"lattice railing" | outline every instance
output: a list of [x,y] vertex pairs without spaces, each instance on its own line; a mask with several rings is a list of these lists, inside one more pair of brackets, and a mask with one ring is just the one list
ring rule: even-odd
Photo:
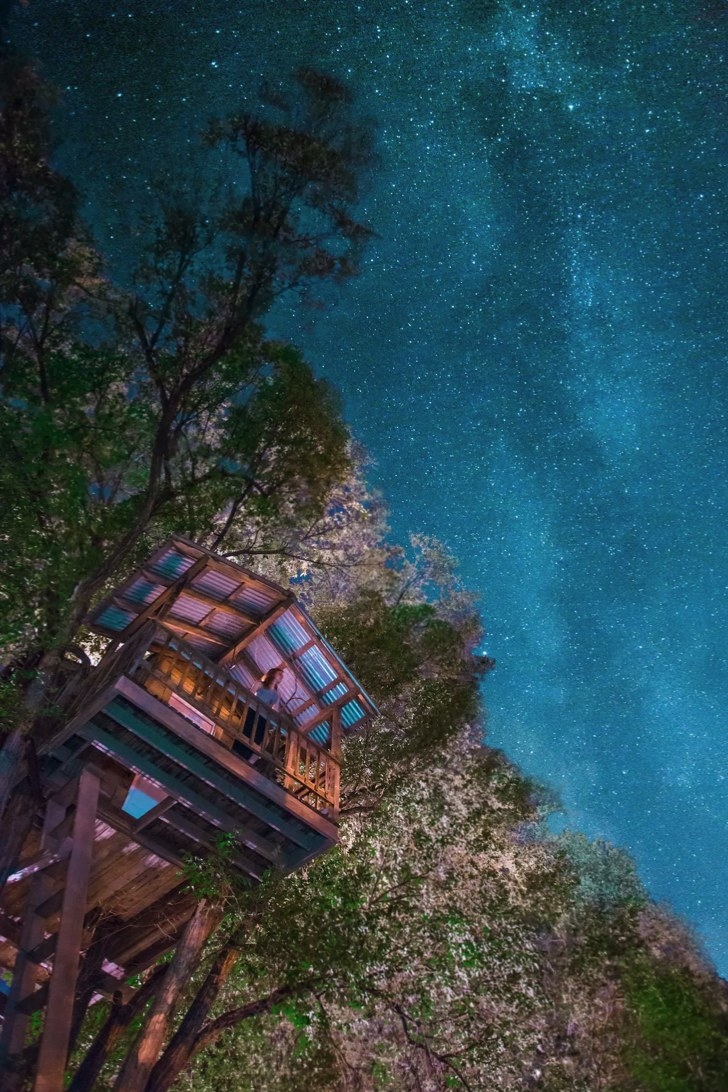
[[339,764],[338,759],[298,729],[289,715],[268,706],[231,677],[226,669],[218,666],[182,639],[159,624],[150,622],[133,637],[134,650],[122,658],[123,647],[116,655],[125,668],[123,672],[200,728],[215,736],[222,744],[237,751],[260,771],[282,785],[286,790],[318,811],[326,811],[331,818],[337,815],[339,792]]

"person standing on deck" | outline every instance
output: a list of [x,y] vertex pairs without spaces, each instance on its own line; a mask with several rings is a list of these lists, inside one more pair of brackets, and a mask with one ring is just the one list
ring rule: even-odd
[[279,666],[267,671],[261,680],[261,684],[256,693],[256,697],[272,708],[279,709],[280,698],[278,690],[283,678],[284,668]]
[[[282,665],[269,670],[263,675],[260,685],[255,692],[255,697],[273,710],[278,710],[280,701],[278,690],[283,677],[284,671]],[[247,710],[242,732],[243,736],[260,747],[264,739],[267,722],[267,717],[258,709],[251,707]],[[232,750],[252,764],[256,763],[259,756],[249,747],[241,741],[234,741]]]

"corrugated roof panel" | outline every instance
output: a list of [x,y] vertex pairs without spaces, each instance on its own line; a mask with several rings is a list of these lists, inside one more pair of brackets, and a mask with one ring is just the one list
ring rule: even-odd
[[331,704],[344,695],[347,691],[347,684],[340,682],[328,690],[320,697],[324,704]]
[[245,649],[254,661],[260,672],[261,676],[273,668],[281,664],[281,653],[275,646],[268,637],[266,633],[258,634]]
[[293,719],[298,727],[305,727],[305,725],[319,714],[320,709],[318,705],[313,705],[300,713],[296,713]]
[[147,566],[154,573],[165,577],[175,579],[187,571],[194,563],[194,559],[180,553],[172,547],[161,556]]
[[212,570],[205,570],[192,581],[191,587],[197,588],[206,594],[218,600],[226,599],[240,586],[241,580],[232,578]]
[[329,722],[324,722],[318,725],[309,733],[309,737],[322,746],[328,746],[330,742],[331,734],[330,726]]
[[284,653],[294,653],[309,641],[309,636],[292,615],[287,612],[273,624],[269,628],[269,633],[276,644]]
[[203,624],[205,628],[226,639],[231,646],[251,627],[245,620],[223,611],[215,611],[209,619]]
[[124,598],[142,607],[150,604],[166,590],[166,586],[161,584],[155,584],[144,578],[137,580],[125,591]]
[[252,617],[259,618],[275,606],[283,598],[283,591],[278,595],[270,588],[245,584],[242,589],[231,598],[233,605],[238,606]]
[[201,602],[185,592],[181,592],[175,599],[169,613],[170,617],[172,617],[196,624],[206,615],[210,612],[210,606]]
[[337,663],[341,665],[342,673],[351,680],[353,684],[360,692],[360,697],[368,703],[372,709],[376,708],[375,704],[366,692],[362,689],[361,685],[343,662],[338,654],[333,648],[326,638],[325,638],[316,627],[316,634],[319,640],[320,644],[326,648]]
[[365,714],[364,709],[358,701],[354,699],[343,706],[341,710],[342,727],[349,729],[361,721]]
[[306,651],[298,660],[304,678],[317,692],[336,680],[337,676],[330,664],[318,648],[314,646]]
[[246,689],[252,692],[254,688],[259,682],[242,662],[238,662],[231,670],[230,674],[236,682],[238,682]]
[[289,609],[276,621],[275,626],[285,632],[290,642],[290,646],[293,650],[300,648],[310,640],[312,635],[301,624],[292,611]]
[[[295,690],[288,702],[288,708],[292,715],[298,715],[298,711],[303,706],[308,705],[312,697],[310,690],[304,684],[300,676],[296,673],[293,677],[295,678]],[[318,711],[318,706],[313,706],[307,715],[307,720]]]
[[121,632],[133,621],[136,616],[134,613],[124,610],[114,605],[109,605],[97,619],[97,625],[98,625],[114,632]]

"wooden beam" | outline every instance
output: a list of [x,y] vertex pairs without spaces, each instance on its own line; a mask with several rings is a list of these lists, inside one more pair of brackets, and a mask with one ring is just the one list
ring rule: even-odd
[[33,992],[27,996],[16,1006],[16,1010],[26,1018],[37,1012],[41,1011],[47,1004],[49,988],[49,984],[46,980]]
[[[92,719],[94,715],[104,709],[114,697],[116,693],[116,688],[114,682],[95,694],[87,704],[81,707],[79,711],[65,726],[38,749],[40,755],[50,755],[61,748],[77,731]],[[74,755],[71,760],[78,757]]]
[[312,730],[320,724],[327,720],[331,719],[336,711],[341,709],[341,707],[357,696],[358,691],[348,690],[333,702],[325,707],[321,712],[309,721],[302,725],[298,726],[298,731],[305,735],[309,735]]
[[175,800],[171,798],[167,798],[162,800],[148,811],[137,818],[133,825],[133,830],[135,835],[156,820],[175,805]]
[[[131,842],[136,842],[142,847],[176,868],[181,869],[183,866],[183,862],[179,855],[143,829],[137,829],[135,820],[129,815],[114,807],[106,801],[102,801],[99,806],[98,812],[101,819],[119,833],[127,835]],[[172,799],[171,804],[177,802]]]
[[[204,606],[209,606],[210,610],[201,621],[205,621],[214,611],[220,611],[235,617],[241,622],[247,625],[255,625],[255,619],[241,609],[226,600],[218,600],[191,585],[185,585],[179,589],[178,594],[192,598]],[[138,604],[118,594],[113,597],[113,603],[126,611],[133,611]],[[179,597],[175,596],[175,600]]]
[[300,624],[315,635],[320,649],[334,671],[345,681],[352,684],[357,693],[368,709],[368,717],[378,712],[376,704],[369,696],[331,647],[327,640],[302,606],[296,601],[294,605],[294,613],[297,617]]
[[[214,843],[201,832],[199,828],[189,821],[177,811],[171,814],[165,813],[161,818],[162,822],[194,841],[208,852],[214,852],[215,848]],[[236,854],[231,861],[242,871],[258,882],[262,879],[264,870],[260,865],[256,865],[250,858],[242,854]]]
[[173,630],[182,634],[190,634],[208,642],[224,648],[226,647],[226,639],[192,623],[166,615],[160,622],[165,628]]
[[0,910],[0,936],[6,940],[16,948],[20,946],[21,940],[21,936],[22,924],[16,922],[5,913],[4,911]]
[[100,771],[88,766],[80,776],[73,832],[73,848],[70,856],[52,975],[49,984],[48,1001],[33,1092],[59,1092],[62,1088],[67,1059],[73,1011],[73,1004],[68,1001],[74,994],[79,967],[88,884],[92,862],[96,814],[101,781]]
[[[152,778],[164,787],[167,792],[193,811],[203,814],[208,821],[226,831],[239,832],[240,819],[229,815],[198,793],[182,780],[158,766],[154,759],[144,755],[95,723],[88,727],[89,736],[97,741],[100,746],[109,753],[117,757],[132,769]],[[241,833],[241,839],[257,852],[273,863],[277,862],[279,854],[276,847],[251,831],[244,829]]]
[[[42,964],[48,961],[55,951],[59,933],[55,932],[50,934],[33,949],[26,953],[27,958],[38,964]],[[84,933],[88,929],[93,927],[96,916],[95,910],[93,909],[85,915],[83,926]]]
[[[132,681],[125,678],[119,680],[117,689],[128,701],[218,766],[230,773],[240,785],[240,792],[235,792],[225,779],[211,777],[212,769],[207,769],[202,778],[234,802],[249,810],[289,838],[304,845],[303,836],[282,819],[263,809],[254,811],[244,787],[250,786],[306,825],[312,834],[316,832],[328,839],[336,840],[337,834],[330,821],[299,801],[279,785],[236,756],[219,742],[205,733]],[[164,743],[160,741],[160,749],[164,754]],[[144,737],[144,732],[137,729],[137,733]]]
[[70,855],[73,841],[69,838],[65,838],[57,851],[44,850],[36,854],[19,869],[10,875],[6,882],[9,884],[17,882],[64,860]]
[[254,630],[244,636],[217,661],[220,666],[232,664],[238,657],[257,636],[262,633],[280,617],[284,614],[295,601],[293,597],[289,595],[285,600],[279,603],[260,619],[255,625]]
[[183,889],[181,876],[176,888],[167,892],[129,918],[109,940],[106,956],[109,961],[124,968],[125,978],[149,965],[144,954],[153,946],[159,954],[174,946],[176,935],[194,909],[195,897]]
[[[184,594],[211,608],[211,612],[220,611],[236,617],[249,625],[255,625],[257,620],[241,608],[233,604],[228,597],[222,600],[217,599],[193,585],[189,585],[182,589]],[[237,594],[238,589],[231,594]]]
[[[119,641],[123,638],[124,644],[151,617],[157,615],[162,607],[173,597],[175,593],[202,571],[206,567],[207,559],[203,554],[186,571],[169,584],[159,596],[136,614],[136,616],[123,631],[108,631],[105,627],[103,632],[108,633],[114,640]],[[119,591],[115,590],[92,613],[90,624],[93,630],[95,624],[93,619],[98,618],[112,604],[114,599],[119,597]],[[133,576],[130,581],[125,582],[122,588],[134,580]],[[164,551],[157,552],[162,556]]]
[[[46,931],[46,920],[38,909],[53,889],[47,872],[42,871],[31,877],[23,919],[19,948],[5,1010],[0,1048],[0,1072],[6,1060],[24,1049],[28,1018],[22,1007],[34,994],[38,973],[38,966],[24,955],[44,939]],[[66,806],[51,798],[46,804],[41,844],[42,848],[52,848],[53,843],[51,832],[65,816]]]

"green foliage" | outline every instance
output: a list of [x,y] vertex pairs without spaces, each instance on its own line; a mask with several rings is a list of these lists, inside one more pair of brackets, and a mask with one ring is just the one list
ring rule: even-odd
[[[197,895],[225,903],[225,937],[239,957],[209,1019],[233,1012],[238,1024],[205,1051],[178,1084],[191,1090],[270,1092],[464,1088],[515,1092],[534,1087],[556,1092],[718,1092],[727,1084],[725,1002],[688,960],[673,966],[647,937],[647,898],[625,853],[577,834],[549,839],[539,826],[550,801],[503,756],[483,745],[478,686],[491,663],[474,652],[482,636],[478,616],[445,549],[421,535],[405,550],[390,544],[383,508],[357,471],[337,398],[292,348],[267,340],[261,322],[282,291],[308,292],[353,273],[368,230],[354,219],[360,173],[371,159],[371,126],[355,117],[349,95],[336,80],[303,69],[292,93],[268,87],[262,107],[211,125],[208,142],[231,148],[236,174],[203,209],[183,195],[160,208],[129,290],[104,282],[76,214],[76,194],[48,165],[44,88],[26,68],[0,68],[0,507],[2,511],[0,637],[8,655],[24,653],[19,667],[0,682],[0,714],[9,723],[19,718],[25,690],[51,688],[47,654],[77,641],[83,616],[94,597],[172,531],[186,533],[303,585],[327,637],[382,706],[379,721],[346,744],[340,845],[292,876],[267,873],[256,889],[241,886],[231,865],[238,846],[226,835],[204,859],[187,859],[184,878]],[[109,1009],[100,1003],[89,1010],[73,1065],[89,1046]],[[144,1016],[139,1014],[110,1060],[100,1087],[109,1085]],[[189,983],[189,1003],[214,961],[217,938]]]
[[341,610],[324,613],[321,619],[325,631],[352,669],[379,701],[393,705],[407,701],[407,728],[398,745],[406,751],[421,753],[440,744],[467,722],[477,717],[479,705],[478,688],[480,665],[470,653],[465,637],[453,624],[439,617],[435,606],[428,603],[397,603],[391,606],[380,592],[369,591]]
[[49,167],[43,85],[20,64],[0,68],[0,151],[5,151],[4,172],[0,171],[0,210],[13,230],[0,236],[0,444],[5,455],[0,472],[0,507],[3,511],[0,616],[0,638],[5,648],[53,650],[70,644],[93,597],[172,530],[221,542],[236,519],[247,517],[253,524],[307,522],[321,514],[333,486],[349,469],[348,440],[337,398],[292,348],[266,341],[259,320],[280,292],[346,276],[368,231],[351,218],[348,207],[356,202],[358,173],[367,163],[371,126],[353,118],[350,98],[338,82],[306,70],[297,75],[297,94],[270,96],[265,121],[248,112],[218,130],[239,151],[248,173],[204,210],[183,197],[164,205],[140,255],[131,292],[104,282],[77,218],[74,190]]
[[591,840],[581,833],[568,831],[564,833],[557,839],[557,843],[573,866],[577,883],[575,894],[576,901],[605,910],[621,907],[638,908],[646,904],[647,894],[637,875],[634,862],[627,853],[601,839]]
[[683,968],[658,965],[641,957],[630,966],[624,980],[627,991],[626,1004],[630,1020],[626,1049],[627,1066],[641,1092],[722,1092],[728,1085],[728,1022],[704,984],[702,988]]
[[200,856],[186,855],[183,861],[183,873],[188,888],[200,899],[209,899],[217,905],[223,905],[240,910],[241,906],[249,904],[251,884],[234,866],[234,859],[240,848],[239,842],[233,832],[226,832],[219,836],[213,849]]

